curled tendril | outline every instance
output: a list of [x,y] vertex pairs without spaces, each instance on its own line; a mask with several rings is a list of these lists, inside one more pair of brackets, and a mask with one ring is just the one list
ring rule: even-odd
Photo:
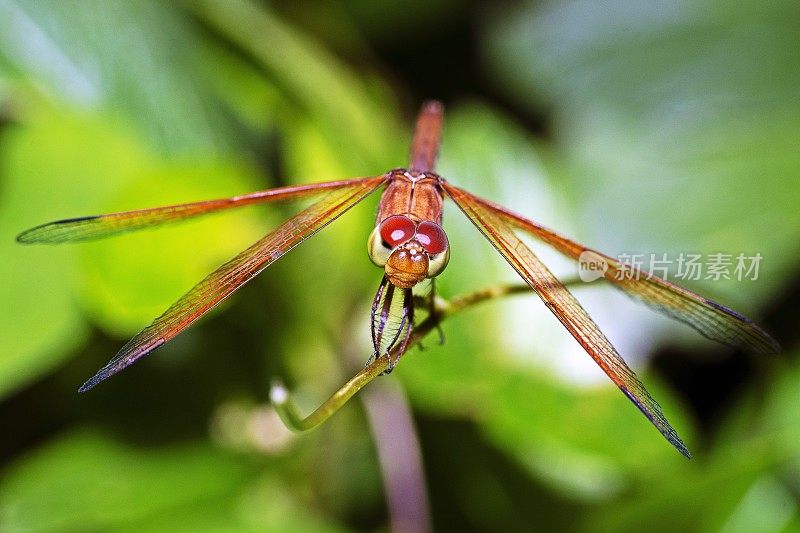
[[[330,397],[308,416],[303,417],[299,414],[291,393],[279,379],[273,381],[270,391],[270,401],[283,422],[291,430],[297,432],[309,431],[321,425],[346,404],[358,391],[387,370],[390,360],[398,361],[402,355],[401,348],[407,350],[417,344],[432,331],[438,329],[441,322],[447,318],[472,306],[491,299],[518,294],[531,292],[531,287],[523,284],[493,286],[448,300],[436,296],[429,307],[430,312],[423,321],[415,325],[406,346],[395,346],[386,357],[379,357],[373,360],[335,392]],[[575,284],[575,280],[569,280],[566,285]]]

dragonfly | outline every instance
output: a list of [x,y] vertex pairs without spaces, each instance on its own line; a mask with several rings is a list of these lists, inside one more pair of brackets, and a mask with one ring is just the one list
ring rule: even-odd
[[454,203],[542,301],[609,378],[675,448],[688,458],[692,455],[643,384],[569,290],[520,238],[520,234],[534,237],[577,262],[584,253],[600,259],[607,265],[601,275],[617,288],[666,315],[688,325],[706,337],[727,345],[742,347],[758,354],[779,352],[779,344],[752,320],[714,301],[651,274],[640,275],[638,269],[573,240],[503,206],[459,188],[434,172],[442,137],[444,114],[442,103],[430,100],[421,107],[414,130],[409,167],[392,169],[382,175],[276,188],[233,197],[109,214],[59,220],[30,228],[16,238],[22,244],[51,244],[81,242],[148,228],[243,206],[289,200],[314,199],[312,203],[203,279],[120,349],[116,355],[78,390],[83,393],[164,345],[299,244],[379,190],[383,190],[377,211],[376,225],[368,239],[369,259],[384,272],[370,312],[373,358],[391,357],[386,370],[391,370],[405,350],[414,326],[414,288],[442,274],[450,260],[450,244],[441,223],[445,198]]

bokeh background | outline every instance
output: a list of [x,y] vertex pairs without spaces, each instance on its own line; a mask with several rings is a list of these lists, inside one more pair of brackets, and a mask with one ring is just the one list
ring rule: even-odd
[[[0,531],[229,531],[396,530],[761,531],[800,530],[800,363],[797,358],[800,249],[800,8],[796,1],[508,1],[406,0],[292,1],[0,0]],[[320,403],[367,359],[369,305],[380,276],[364,253],[377,199],[372,198],[278,262],[205,319],[148,358],[84,396],[75,391],[134,334],[210,271],[295,211],[296,205],[255,207],[173,227],[75,246],[21,247],[13,237],[27,227],[52,219],[232,195],[281,185],[378,174],[406,163],[414,114],[425,98],[443,99],[447,113],[440,172],[452,181],[609,253],[761,253],[758,280],[700,280],[688,286],[758,320],[784,345],[780,356],[755,356],[717,345],[598,283],[575,288],[576,294],[643,379],[696,456],[690,462],[679,455],[608,381],[533,294],[502,299],[467,310],[444,323],[445,344],[430,339],[314,433],[294,435],[285,430],[268,404],[269,382],[279,376],[294,390],[304,411]],[[450,204],[444,213],[454,255],[437,288],[446,298],[515,279],[513,273]],[[575,266],[537,246],[557,274],[574,278]]]

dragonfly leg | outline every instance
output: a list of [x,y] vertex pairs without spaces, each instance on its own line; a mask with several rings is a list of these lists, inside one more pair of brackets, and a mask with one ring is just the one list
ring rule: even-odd
[[396,351],[394,356],[392,356],[392,349],[396,343],[396,339],[387,350],[386,355],[389,360],[385,374],[390,373],[394,368],[401,357],[407,351],[414,326],[414,300],[411,288],[404,289],[404,300],[403,305],[404,317],[398,335],[404,332],[402,342],[399,349]]
[[429,309],[429,316],[434,317],[436,320],[435,327],[437,331],[439,339],[438,345],[443,345],[445,342],[445,336],[439,318],[438,312],[436,308],[436,302],[435,279],[431,279],[431,289],[428,300]]
[[373,302],[371,314],[371,331],[373,343],[373,352],[366,364],[370,364],[377,359],[386,356],[388,365],[385,373],[391,372],[402,354],[406,351],[413,326],[414,297],[410,288],[400,288],[393,286],[385,275],[381,282]]
[[[393,290],[393,286],[388,283],[388,278],[384,275],[374,298],[371,310],[370,324],[371,328],[371,336],[373,343],[373,351],[366,364],[368,366],[378,358],[380,354],[380,343],[385,325],[385,319],[383,319],[383,313],[379,316],[378,311],[384,298],[384,294],[388,289]],[[391,298],[387,294],[387,299]]]
[[[427,312],[426,321],[433,320],[437,322],[435,326],[439,335],[439,339],[438,344],[441,345],[444,343],[444,335],[443,331],[439,325],[438,318],[441,314],[436,305],[437,299],[435,287],[435,278],[430,280],[429,291],[423,295],[418,295],[414,297],[414,304],[426,308]],[[417,343],[421,351],[426,350],[426,347],[421,340]]]

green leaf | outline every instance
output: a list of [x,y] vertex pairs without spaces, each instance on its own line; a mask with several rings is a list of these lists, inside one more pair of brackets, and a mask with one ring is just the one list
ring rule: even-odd
[[112,110],[135,126],[160,151],[190,153],[204,151],[219,151],[228,146],[230,137],[227,125],[205,86],[198,82],[212,66],[205,62],[197,30],[173,4],[138,0],[127,2],[90,0],[78,6],[57,1],[26,2],[3,0],[0,4],[1,35],[0,54],[19,71],[36,81],[36,86],[52,100],[79,108]]
[[[26,204],[24,200],[32,189],[22,191],[23,182],[12,182],[6,179],[0,192],[0,255],[3,259],[0,263],[0,300],[6,308],[0,321],[0,399],[55,367],[72,351],[82,344],[86,336],[86,329],[79,315],[75,312],[68,280],[72,274],[69,250],[54,250],[45,260],[22,248],[13,240],[21,228],[18,221],[30,217],[45,218],[45,205],[34,202]],[[0,172],[8,177],[8,164]],[[37,188],[28,182],[27,187]]]
[[555,110],[553,128],[570,169],[566,183],[592,243],[612,252],[668,253],[673,258],[680,252],[760,254],[764,257],[758,281],[705,282],[699,290],[750,313],[795,269],[794,258],[784,251],[794,247],[800,232],[800,156],[796,150],[800,103],[795,96],[800,74],[793,50],[800,28],[795,4],[789,1],[769,3],[749,1],[732,4],[712,0],[696,3],[657,4],[614,1],[601,3],[583,2],[532,4],[505,14],[488,34],[490,64],[520,103],[532,107],[545,103]]
[[252,55],[286,96],[286,101],[294,103],[316,120],[331,143],[338,146],[340,159],[352,162],[351,171],[374,175],[386,170],[387,161],[396,154],[392,151],[391,132],[398,128],[395,117],[385,111],[393,108],[385,87],[371,86],[355,73],[351,71],[311,36],[304,34],[283,21],[270,8],[245,0],[233,0],[222,4],[206,0],[193,0],[186,5],[197,15],[226,36],[237,46]]
[[98,529],[135,523],[172,509],[233,494],[247,478],[247,470],[242,462],[203,445],[194,444],[152,449],[133,449],[96,433],[82,432],[69,435],[46,445],[5,473],[0,490],[2,529],[6,531],[28,531]]
[[342,530],[337,524],[326,520],[297,497],[295,484],[280,473],[287,470],[275,461],[269,462],[262,474],[254,462],[222,451],[202,442],[152,447],[134,447],[97,432],[84,430],[61,436],[38,448],[5,471],[0,482],[0,528],[5,532],[104,530],[137,531],[185,531]]
[[75,249],[67,247],[22,247],[14,241],[15,235],[27,227],[52,219],[90,210],[91,205],[101,203],[115,186],[108,180],[108,169],[113,169],[118,184],[131,178],[126,162],[143,156],[130,136],[111,122],[102,126],[89,119],[65,115],[42,117],[28,125],[11,128],[4,135],[4,155],[2,159],[3,192],[0,198],[0,246],[4,260],[0,266],[5,281],[0,288],[1,299],[12,311],[6,313],[0,325],[0,395],[4,395],[51,370],[80,345],[85,336],[85,325],[74,303],[72,281],[77,274],[73,260]]
[[[100,242],[81,245],[80,293],[91,317],[112,334],[127,336],[141,329],[205,276],[274,227],[276,223],[260,221],[255,210],[242,210],[171,226],[129,234]],[[132,184],[118,188],[114,200],[95,207],[94,211],[110,212],[231,196],[255,190],[255,178],[233,164],[216,164],[209,161],[197,161],[193,165],[168,163],[140,167]]]
[[25,228],[54,219],[239,194],[256,188],[252,171],[231,161],[195,160],[190,163],[162,160],[126,128],[108,117],[80,117],[68,114],[49,114],[36,121],[10,131],[6,138],[3,203],[1,211],[4,258],[5,278],[16,282],[3,284],[3,300],[15,309],[1,324],[0,393],[5,393],[52,369],[82,342],[85,326],[74,297],[77,290],[80,307],[89,311],[92,318],[112,334],[128,336],[147,324],[195,282],[267,231],[271,224],[261,222],[250,209],[154,232],[147,231],[102,242],[75,245],[22,247],[13,241],[14,235]]
[[782,459],[796,462],[800,461],[800,452],[797,445],[800,440],[800,414],[796,405],[797,395],[800,388],[800,367],[797,363],[797,350],[793,353],[781,354],[789,362],[784,364],[776,364],[773,372],[775,373],[774,382],[770,385],[768,398],[763,407],[762,415],[763,419],[763,439],[767,441],[777,456]]

